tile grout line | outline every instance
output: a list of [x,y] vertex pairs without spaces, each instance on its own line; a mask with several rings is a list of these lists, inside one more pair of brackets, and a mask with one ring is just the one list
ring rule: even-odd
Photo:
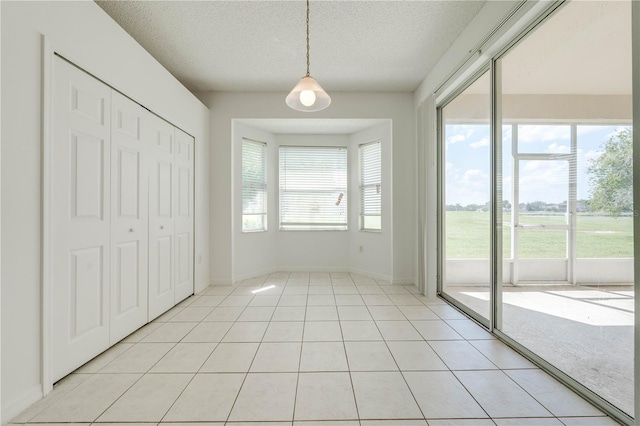
[[[171,409],[182,395],[198,374],[206,362],[211,356],[215,350],[220,344],[233,325],[232,325],[222,337],[221,337],[219,342],[188,342],[197,344],[202,343],[216,343],[213,350],[201,365],[196,373],[194,373],[191,379],[183,389],[178,396],[163,415],[159,423],[163,423],[162,422]],[[223,298],[218,305],[214,306],[197,324],[201,324],[208,321],[204,320],[217,308],[221,306],[219,305],[230,296],[233,294],[233,290],[232,292]],[[186,334],[182,338],[176,345],[184,340],[184,338],[198,326],[196,325]],[[239,318],[249,305],[247,304],[244,308],[240,313],[238,317]],[[248,303],[250,303],[253,299],[253,295],[252,298]],[[237,318],[233,323],[235,324]],[[163,356],[161,359],[165,357]]]
[[[247,371],[244,376],[243,380],[234,399],[234,401],[230,408],[225,421],[224,420],[224,424],[228,423],[234,408],[238,400],[240,394],[245,384],[251,368],[260,348],[261,342],[258,342],[258,346],[253,356],[252,360],[247,369]],[[234,323],[235,324],[242,313],[238,317]],[[265,331],[266,334],[266,328]],[[264,338],[264,333],[263,336]]]
[[[376,321],[374,319],[374,323],[376,328],[380,334],[384,343],[398,370],[397,370],[400,374],[407,388],[412,396],[415,403],[422,416],[426,423],[426,417],[415,396],[413,391],[409,385],[389,346],[387,340],[384,336],[379,327]],[[410,324],[410,322],[404,313],[399,309],[398,309],[407,320]],[[415,331],[422,337],[423,337],[416,329]],[[394,307],[398,308],[396,304],[394,303]]]
[[[294,424],[296,411],[298,390],[299,386],[300,376],[300,369],[304,340],[304,334],[306,326],[306,322],[307,304],[305,305],[305,320],[303,326],[303,333],[301,338],[300,347],[300,351],[298,363],[298,367],[296,377],[296,385],[294,395],[293,408],[291,420],[292,424]],[[308,284],[310,280],[310,276],[307,285],[307,302],[308,304]]]
[[[151,369],[161,361],[170,352],[190,333],[198,326],[196,325],[188,332],[177,342],[159,359],[133,384],[118,398],[104,411],[91,423],[95,422],[125,394],[136,384],[146,376],[150,373]],[[165,412],[162,416],[160,421],[156,424],[160,424],[167,414],[175,404],[180,397],[189,385],[194,379],[197,373],[195,373],[173,402]],[[183,307],[179,312],[172,316],[168,318],[168,320],[172,318],[179,313],[183,311],[187,307]],[[201,320],[196,322],[198,324],[203,323],[208,314]],[[217,306],[212,308],[209,314],[214,310]],[[166,321],[164,324],[170,323],[170,321]],[[145,342],[139,341],[137,344]],[[180,374],[186,374],[184,373],[177,373]],[[214,349],[217,347],[217,343]],[[153,342],[147,342],[150,343],[155,343]],[[164,342],[167,343],[172,343],[170,342]]]
[[[358,406],[358,402],[356,397],[351,368],[349,361],[349,358],[347,354],[346,345],[343,332],[342,331],[342,322],[340,319],[340,315],[338,310],[336,306],[336,310],[338,314],[338,322],[342,338],[342,345],[345,356],[345,360],[347,363],[347,367],[354,400],[354,404],[356,409],[356,416],[357,414],[359,424],[361,424],[360,410]],[[349,273],[349,275],[351,280],[353,281],[353,279]]]

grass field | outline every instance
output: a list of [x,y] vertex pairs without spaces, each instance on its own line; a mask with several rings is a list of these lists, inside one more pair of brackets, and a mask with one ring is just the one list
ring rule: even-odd
[[[633,223],[631,217],[620,217],[616,219],[603,216],[579,215],[577,219],[577,258],[633,258]],[[489,212],[465,211],[446,211],[446,258],[488,258],[490,249],[490,233]],[[566,232],[562,230],[534,229],[520,229],[519,254],[520,258],[566,258]],[[565,224],[564,216],[541,213],[534,213],[521,217],[521,224],[526,225],[540,225]],[[503,214],[503,251],[505,258],[510,258],[511,240],[510,214]]]

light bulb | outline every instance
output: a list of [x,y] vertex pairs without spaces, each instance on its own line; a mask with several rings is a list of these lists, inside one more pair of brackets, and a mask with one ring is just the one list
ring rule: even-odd
[[313,90],[302,90],[300,93],[299,97],[300,101],[301,104],[307,107],[311,106],[315,103],[316,99],[316,96]]

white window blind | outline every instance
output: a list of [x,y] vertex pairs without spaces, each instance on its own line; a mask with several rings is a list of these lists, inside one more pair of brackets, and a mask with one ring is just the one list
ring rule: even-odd
[[267,227],[267,195],[266,172],[266,143],[243,139],[242,144],[242,232],[266,231]]
[[359,145],[360,173],[360,230],[381,231],[381,146],[380,141],[376,141]]
[[281,146],[279,154],[280,220],[280,229],[287,230],[347,230],[347,147],[317,147]]

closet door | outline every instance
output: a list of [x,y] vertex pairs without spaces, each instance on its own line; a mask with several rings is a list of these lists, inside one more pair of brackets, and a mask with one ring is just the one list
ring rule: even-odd
[[175,304],[194,293],[193,276],[193,249],[194,239],[193,234],[194,224],[193,220],[194,200],[193,196],[194,192],[193,177],[194,138],[176,128],[175,133],[176,150],[175,155],[175,174],[177,194],[176,195],[175,246],[176,257],[175,268],[176,283]]
[[175,249],[174,226],[176,196],[176,185],[174,161],[175,151],[174,127],[170,124],[159,118],[150,114],[149,118],[152,134],[151,152],[149,164],[150,168],[149,183],[149,288],[149,322],[175,305]]
[[52,372],[54,382],[109,347],[109,285],[110,225],[110,88],[56,56],[53,66],[53,109],[51,159],[51,201],[50,210],[51,232],[51,254]]
[[112,95],[111,132],[111,270],[110,291],[111,295],[110,342],[114,344],[147,322],[148,311],[148,160],[151,134],[146,116],[150,113],[134,102],[122,95],[114,91]]

